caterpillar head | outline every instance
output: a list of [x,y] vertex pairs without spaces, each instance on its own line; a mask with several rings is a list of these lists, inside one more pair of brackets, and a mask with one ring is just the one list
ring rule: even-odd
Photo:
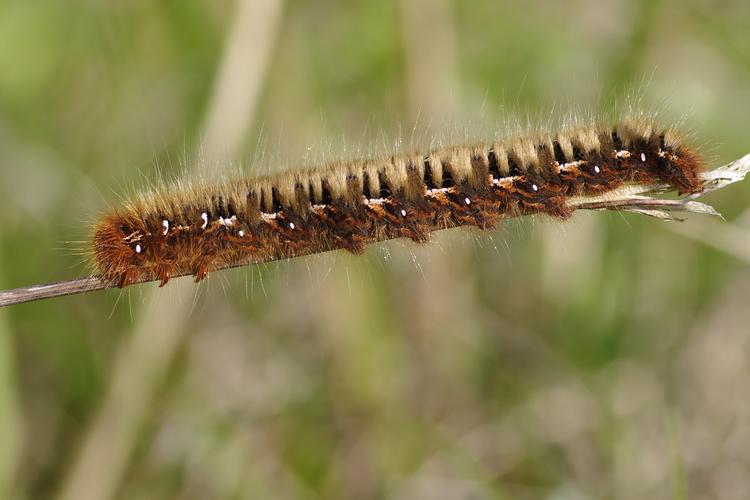
[[99,273],[110,279],[119,281],[124,285],[130,284],[134,279],[134,271],[143,265],[147,252],[147,246],[144,235],[145,233],[136,220],[131,220],[119,214],[115,213],[105,217],[93,227],[93,245],[94,263]]

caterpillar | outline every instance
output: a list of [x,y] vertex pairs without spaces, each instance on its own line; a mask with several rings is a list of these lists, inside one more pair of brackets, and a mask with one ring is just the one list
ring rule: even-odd
[[674,127],[659,127],[653,120],[629,116],[612,125],[599,124],[573,125],[555,133],[539,133],[488,142],[439,148],[423,153],[406,153],[337,163],[249,179],[226,179],[213,183],[179,183],[138,196],[104,216],[92,227],[92,251],[96,268],[104,278],[122,287],[141,281],[158,280],[163,287],[172,277],[191,274],[200,282],[210,271],[340,249],[360,254],[372,243],[401,237],[425,243],[433,231],[460,226],[473,226],[486,230],[494,229],[502,218],[541,213],[564,220],[574,211],[566,202],[573,196],[607,193],[625,183],[644,184],[664,183],[684,195],[702,191],[699,176],[703,163],[696,151],[684,143]]

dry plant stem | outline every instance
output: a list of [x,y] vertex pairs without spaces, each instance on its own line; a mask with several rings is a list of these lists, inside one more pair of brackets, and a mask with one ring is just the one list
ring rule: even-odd
[[0,292],[0,306],[4,306],[28,302],[48,298],[78,294],[86,292],[111,288],[112,284],[97,276],[90,277],[73,280],[56,282],[42,285],[23,287]]
[[[599,196],[571,198],[570,205],[573,209],[595,210],[614,210],[627,211],[655,217],[665,220],[681,220],[674,216],[672,212],[694,213],[721,216],[712,206],[696,201],[698,197],[740,181],[750,172],[750,154],[719,168],[700,174],[704,190],[701,194],[678,199],[665,199],[657,197],[670,191],[667,185],[638,186],[626,186]],[[0,292],[0,307],[28,302],[37,300],[117,287],[117,285],[98,276],[93,276],[85,278],[27,287],[23,287]],[[249,263],[238,263],[223,269],[245,266]]]

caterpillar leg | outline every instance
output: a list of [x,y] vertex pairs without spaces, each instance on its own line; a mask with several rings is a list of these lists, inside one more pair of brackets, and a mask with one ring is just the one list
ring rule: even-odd
[[403,232],[405,236],[411,239],[414,243],[422,244],[426,243],[430,241],[430,235],[429,231],[423,228],[417,226],[413,226],[415,227],[405,228]]
[[355,255],[360,255],[364,253],[366,249],[367,245],[367,241],[364,237],[352,234],[337,239],[341,247]]
[[171,277],[172,272],[172,266],[168,265],[161,265],[156,268],[156,277],[160,282],[159,287],[165,286],[169,281]]
[[195,278],[195,282],[200,282],[208,275],[213,259],[212,257],[203,257],[199,262],[195,269],[194,274]]
[[131,268],[121,273],[117,279],[118,285],[121,289],[132,284],[136,281],[137,273],[136,269]]

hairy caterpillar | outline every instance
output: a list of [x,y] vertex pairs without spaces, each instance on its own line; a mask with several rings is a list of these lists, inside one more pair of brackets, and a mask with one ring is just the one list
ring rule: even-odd
[[294,257],[337,249],[360,253],[372,242],[404,237],[420,242],[428,241],[431,231],[460,226],[474,226],[484,229],[494,228],[499,219],[537,213],[567,219],[573,211],[566,202],[571,196],[606,193],[625,183],[667,183],[682,194],[700,192],[701,159],[672,128],[659,128],[652,120],[628,117],[611,126],[598,124],[572,126],[556,134],[544,133],[470,145],[442,148],[423,154],[403,154],[334,164],[252,179],[229,179],[213,184],[179,184],[135,198],[121,209],[105,215],[93,228],[93,252],[96,268],[105,278],[122,286],[146,280],[160,280],[162,287],[173,276],[193,274],[198,282],[213,270]]

